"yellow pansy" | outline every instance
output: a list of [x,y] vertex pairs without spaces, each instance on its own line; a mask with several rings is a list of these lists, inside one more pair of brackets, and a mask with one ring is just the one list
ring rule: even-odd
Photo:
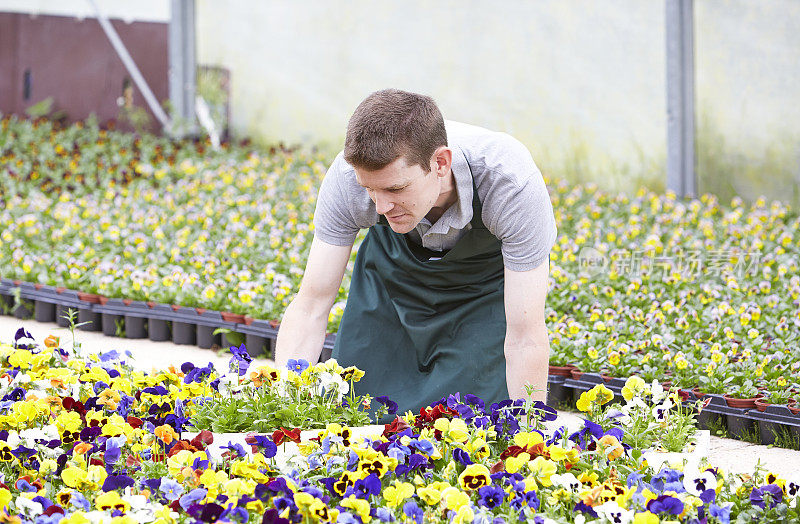
[[454,487],[450,486],[442,492],[442,500],[444,501],[446,509],[454,510],[456,511],[463,506],[469,505],[470,499],[468,494]]
[[517,472],[530,460],[531,456],[527,452],[523,452],[516,456],[508,457],[505,462],[505,468],[507,472],[512,474]]
[[537,431],[532,431],[530,432],[519,432],[514,435],[514,442],[517,446],[524,447],[531,447],[537,444],[544,442],[542,434]]
[[33,354],[29,351],[25,349],[19,349],[10,355],[9,360],[9,364],[14,367],[18,367],[23,370],[29,369],[32,359],[33,361]]
[[396,482],[394,484],[384,489],[383,496],[387,504],[391,507],[395,507],[399,505],[408,498],[414,495],[415,489],[413,484],[405,482]]
[[365,500],[354,497],[352,494],[349,498],[343,499],[340,503],[341,506],[352,510],[361,518],[364,523],[367,523],[371,521],[370,508],[369,503]]
[[61,477],[66,485],[73,488],[80,489],[88,483],[87,480],[88,473],[84,470],[73,466],[68,466],[61,472]]
[[110,492],[105,492],[99,495],[95,498],[95,507],[102,511],[111,511],[118,510],[124,513],[130,509],[130,503],[122,499],[117,491],[108,491]]
[[642,392],[646,391],[646,382],[640,377],[636,376],[632,376],[627,379],[625,384],[622,389],[622,395],[625,400],[629,401],[635,396]]
[[659,524],[660,520],[658,516],[648,511],[644,512],[636,513],[633,520],[633,524]]
[[422,486],[417,489],[417,494],[422,501],[431,506],[438,504],[441,498],[441,490],[432,485]]
[[489,469],[485,466],[481,464],[470,464],[459,476],[459,485],[465,490],[475,490],[488,485],[491,483],[491,476]]
[[90,524],[91,521],[81,512],[74,512],[67,517],[61,520],[59,524]]
[[477,438],[467,443],[467,449],[472,457],[479,460],[485,458],[490,454],[490,450],[486,442],[483,438]]
[[463,419],[458,418],[450,420],[443,418],[439,418],[434,423],[434,428],[442,432],[442,433],[448,440],[463,443],[469,439],[469,434],[466,423]]
[[547,448],[551,459],[552,460],[559,462],[565,461],[573,464],[577,462],[579,457],[579,449],[574,448],[567,450],[560,446],[553,444]]
[[552,485],[551,476],[557,472],[557,463],[554,462],[541,456],[537,456],[534,460],[528,462],[528,467],[532,475],[541,486],[548,486]]

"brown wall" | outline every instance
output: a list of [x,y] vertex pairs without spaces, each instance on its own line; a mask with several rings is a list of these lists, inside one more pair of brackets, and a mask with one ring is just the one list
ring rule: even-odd
[[[26,108],[49,97],[54,98],[53,111],[64,111],[69,121],[84,119],[93,112],[101,123],[119,116],[117,100],[123,93],[123,81],[130,76],[105,35],[96,19],[88,18],[83,20],[69,17],[0,13],[0,112],[24,115]],[[112,20],[113,25],[157,99],[162,103],[168,99],[168,23],[136,22],[128,24],[120,20]],[[147,105],[133,82],[133,105],[147,109]],[[24,78],[26,69],[30,71],[30,93],[27,100],[24,96]],[[150,112],[152,123],[158,123]]]

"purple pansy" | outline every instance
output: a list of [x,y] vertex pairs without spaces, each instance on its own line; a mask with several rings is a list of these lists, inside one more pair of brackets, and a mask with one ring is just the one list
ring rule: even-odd
[[763,509],[767,506],[771,508],[783,500],[783,493],[780,486],[773,484],[768,484],[763,486],[754,488],[751,493],[750,498],[751,505],[757,506]]

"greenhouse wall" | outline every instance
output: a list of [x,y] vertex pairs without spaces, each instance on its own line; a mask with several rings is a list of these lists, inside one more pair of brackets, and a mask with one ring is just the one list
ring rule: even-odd
[[[0,0],[0,113],[37,116],[44,115],[69,121],[84,119],[93,113],[101,123],[112,119],[119,120],[121,129],[144,129],[157,130],[154,117],[101,27],[89,2],[72,0]],[[98,2],[104,14],[110,17],[112,24],[159,101],[168,100],[168,2],[109,0]]]
[[[447,117],[509,132],[528,144],[543,172],[576,180],[594,180],[611,189],[631,189],[643,182],[656,188],[663,187],[666,137],[665,64],[665,9],[663,1],[621,0],[599,2],[588,0],[489,3],[475,0],[430,2],[410,0],[404,2],[332,0],[219,3],[211,0],[197,0],[198,64],[224,67],[231,72],[232,129],[237,133],[271,141],[314,142],[334,150],[341,146],[346,122],[357,103],[372,91],[389,86],[432,94]],[[800,1],[696,0],[695,7],[696,83],[700,189],[724,193],[761,191],[783,197],[794,192],[800,170],[800,59]]]

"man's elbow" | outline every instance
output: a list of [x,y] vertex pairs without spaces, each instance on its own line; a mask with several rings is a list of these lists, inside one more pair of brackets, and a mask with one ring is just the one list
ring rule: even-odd
[[516,345],[534,345],[549,344],[549,337],[546,325],[542,320],[542,322],[526,323],[508,323],[506,330],[506,342],[512,342]]
[[507,360],[514,361],[534,359],[535,361],[549,360],[550,356],[550,343],[546,336],[544,337],[532,337],[506,338],[506,342],[503,351]]

